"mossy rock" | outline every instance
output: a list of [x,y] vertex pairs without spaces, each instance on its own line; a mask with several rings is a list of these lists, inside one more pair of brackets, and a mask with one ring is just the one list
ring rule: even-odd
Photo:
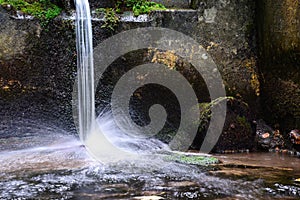
[[192,154],[184,154],[176,153],[172,155],[166,157],[166,159],[170,161],[174,161],[179,163],[196,165],[205,166],[215,164],[217,164],[221,162],[216,158],[211,156],[207,156]]
[[[252,150],[254,146],[255,140],[255,130],[254,117],[251,111],[246,103],[240,100],[231,97],[217,99],[209,103],[202,103],[199,105],[200,109],[200,119],[198,131],[193,143],[190,148],[194,150],[199,150],[206,135],[206,133],[210,124],[211,115],[211,111],[212,107],[219,106],[221,102],[226,101],[227,106],[226,117],[223,129],[221,135],[218,140],[217,144],[213,148],[212,152],[223,152],[227,150],[237,151],[242,150]],[[193,108],[195,109],[191,112],[197,112],[197,109]]]

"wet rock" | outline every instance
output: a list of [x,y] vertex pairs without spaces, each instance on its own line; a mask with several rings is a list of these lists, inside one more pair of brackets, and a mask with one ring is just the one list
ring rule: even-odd
[[191,149],[200,149],[201,146],[207,131],[210,120],[211,108],[219,105],[221,101],[226,101],[227,105],[226,117],[225,122],[222,133],[215,146],[212,151],[217,152],[224,153],[229,151],[238,152],[239,150],[243,150],[248,149],[252,150],[254,146],[255,131],[255,127],[253,123],[253,117],[251,112],[247,104],[240,100],[230,97],[218,99],[215,102],[203,104],[200,104],[200,111],[201,117],[199,129],[194,141],[192,145],[191,144]]
[[284,139],[282,135],[279,130],[275,130],[273,133],[273,140],[271,142],[271,149],[275,149],[274,148],[277,150],[280,149],[284,149],[285,145]]
[[274,183],[275,189],[279,194],[283,194],[291,196],[295,196],[299,197],[300,195],[300,189],[297,187],[292,185],[288,185],[280,184],[276,183],[275,185]]
[[228,96],[232,96],[241,99],[249,105],[253,112],[260,110],[258,102],[260,94],[260,87],[259,74],[257,68],[257,58],[256,54],[254,17],[255,6],[254,2],[249,0],[237,1],[202,0],[198,10],[175,10],[171,12],[165,11],[158,11],[153,14],[152,26],[168,28],[181,32],[193,38],[206,49],[208,54],[213,58],[222,76]]
[[8,11],[11,11],[13,9],[12,5],[8,4],[4,4],[0,5],[3,6],[1,7]]
[[69,14],[71,11],[75,9],[75,4],[76,0],[72,1],[74,0],[54,0],[54,3],[64,9],[65,12]]
[[285,144],[284,139],[279,130],[274,130],[269,126],[261,119],[256,121],[256,136],[257,150],[269,151],[270,150],[278,150],[283,149],[285,148]]
[[264,79],[261,83],[262,93],[262,106],[265,120],[272,124],[279,123],[285,138],[291,129],[300,126],[300,75],[299,71],[300,61],[300,37],[299,33],[300,21],[300,8],[298,0],[281,1],[265,0],[257,1],[258,15],[258,21],[259,42],[260,68],[263,74]]
[[109,7],[114,7],[116,2],[118,1],[114,0],[101,0],[103,1],[95,0],[90,0],[89,3],[91,8],[93,9],[102,8],[100,7],[104,8]]
[[18,119],[30,119],[34,118],[41,119],[46,119],[49,123],[54,120],[63,127],[73,127],[72,116],[72,109],[71,104],[73,84],[76,68],[76,51],[74,25],[72,21],[68,20],[54,20],[45,27],[41,26],[38,20],[17,19],[13,19],[9,13],[0,7],[0,99],[2,99],[0,114],[0,121],[7,119],[15,120]]
[[292,130],[289,134],[290,139],[294,149],[299,152],[300,152],[300,131],[296,129],[294,130]]

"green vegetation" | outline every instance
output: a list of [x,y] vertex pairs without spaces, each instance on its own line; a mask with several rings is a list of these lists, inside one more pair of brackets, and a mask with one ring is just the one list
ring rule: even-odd
[[104,24],[100,27],[105,28],[109,29],[113,31],[118,25],[119,21],[119,16],[117,16],[116,11],[114,8],[98,8],[100,9],[96,9],[96,13],[98,13],[103,12],[105,15],[105,19]]
[[0,0],[0,5],[10,5],[14,8],[13,9],[22,11],[25,14],[31,15],[39,19],[44,23],[47,23],[52,19],[59,15],[62,9],[56,5],[51,2],[51,0]]
[[167,157],[167,160],[173,161],[185,164],[189,164],[205,166],[206,165],[217,164],[220,162],[217,158],[209,156],[190,155],[179,154],[175,154]]
[[236,118],[238,123],[243,127],[245,127],[246,130],[251,130],[251,126],[246,117],[244,116],[237,116],[237,118]]
[[131,8],[135,16],[137,16],[141,14],[147,14],[151,12],[151,11],[158,10],[163,10],[167,9],[163,5],[159,3],[153,2],[146,0],[126,0],[126,6],[129,8]]
[[121,13],[124,11],[132,11],[135,17],[136,16],[143,14],[148,14],[152,11],[157,10],[165,10],[166,8],[162,4],[154,2],[152,2],[148,0],[118,0],[116,3],[114,8],[100,8],[96,9],[96,13],[104,13],[105,15],[105,21],[103,26],[101,27],[109,29],[113,31],[117,26],[119,22],[119,17],[117,13]]

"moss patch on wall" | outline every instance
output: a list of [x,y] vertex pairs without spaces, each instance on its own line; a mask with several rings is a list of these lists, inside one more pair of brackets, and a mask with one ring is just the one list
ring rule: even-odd
[[7,8],[21,11],[25,14],[31,15],[39,19],[44,21],[48,21],[54,18],[59,15],[62,10],[61,8],[54,4],[49,0],[0,0],[0,5]]

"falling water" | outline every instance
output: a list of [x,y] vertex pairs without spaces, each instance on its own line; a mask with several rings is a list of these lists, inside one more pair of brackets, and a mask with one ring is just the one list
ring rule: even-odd
[[95,121],[94,80],[93,52],[92,37],[92,31],[90,11],[88,0],[75,0],[76,8],[76,39],[77,55],[78,77],[78,99],[79,127],[79,131],[81,139],[85,141],[88,134],[91,130]]
[[130,152],[134,154],[141,151],[147,153],[162,149],[169,150],[167,145],[156,139],[150,139],[146,138],[142,139],[133,138],[120,131],[114,122],[113,117],[109,114],[100,115],[96,120],[95,113],[94,69],[93,58],[92,33],[90,10],[88,0],[75,0],[76,6],[76,39],[77,55],[78,77],[78,106],[78,117],[79,135],[86,148],[93,156],[102,161],[116,161],[130,158],[132,154],[127,154]]

